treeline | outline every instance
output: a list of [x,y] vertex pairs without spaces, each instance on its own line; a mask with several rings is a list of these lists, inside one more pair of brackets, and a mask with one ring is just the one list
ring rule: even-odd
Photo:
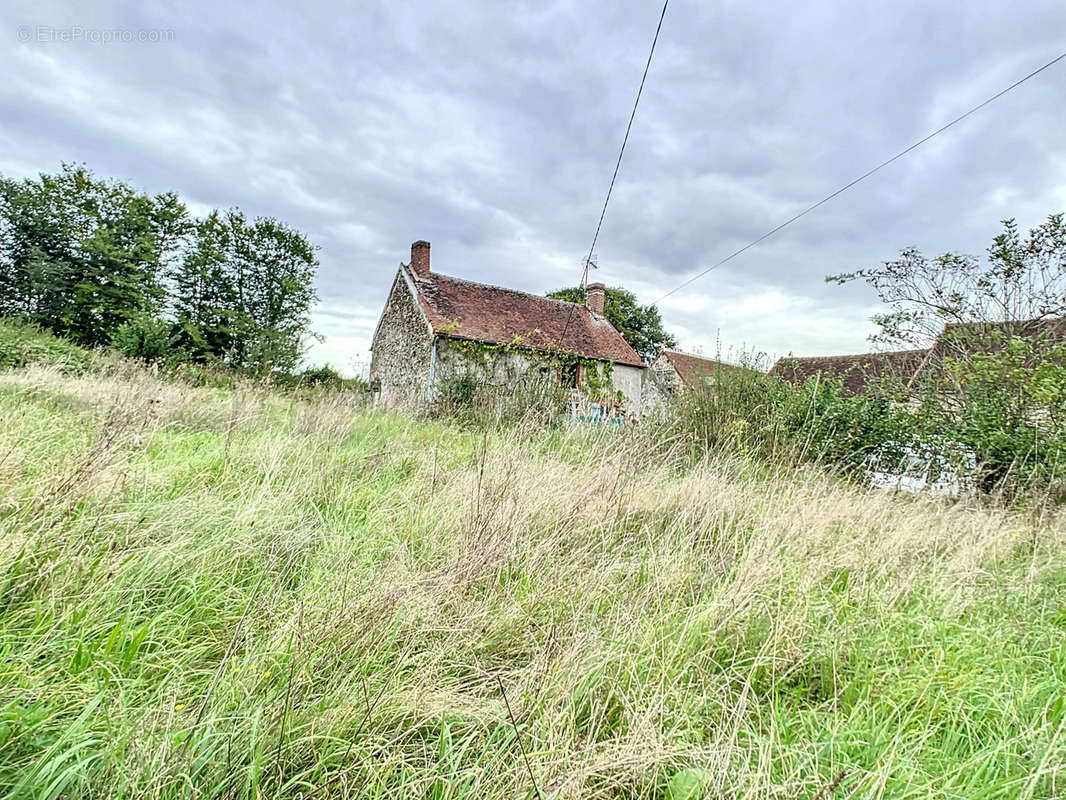
[[28,321],[85,347],[113,346],[128,356],[177,362],[208,363],[256,372],[289,372],[297,365],[310,332],[310,311],[317,298],[312,284],[318,264],[315,247],[304,234],[273,218],[249,219],[237,208],[194,217],[174,192],[147,195],[120,181],[99,178],[84,167],[65,164],[58,173],[22,180],[0,178],[0,316]]

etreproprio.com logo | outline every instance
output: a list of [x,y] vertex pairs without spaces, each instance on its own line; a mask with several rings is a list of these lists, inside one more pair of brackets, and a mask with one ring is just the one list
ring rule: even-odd
[[151,29],[99,28],[76,25],[64,26],[38,25],[20,25],[17,29],[17,38],[20,42],[71,43],[85,42],[95,44],[130,43],[163,43],[175,41],[175,32],[171,29]]

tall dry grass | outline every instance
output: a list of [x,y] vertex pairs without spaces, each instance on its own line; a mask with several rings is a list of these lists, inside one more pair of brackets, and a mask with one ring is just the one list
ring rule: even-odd
[[1065,521],[931,499],[868,493],[811,470],[780,469],[723,456],[692,463],[688,441],[663,441],[655,429],[475,430],[364,409],[351,395],[281,396],[251,385],[232,391],[182,388],[136,370],[73,378],[38,368],[0,375],[0,787],[10,797],[588,797],[1053,798],[1066,794]]

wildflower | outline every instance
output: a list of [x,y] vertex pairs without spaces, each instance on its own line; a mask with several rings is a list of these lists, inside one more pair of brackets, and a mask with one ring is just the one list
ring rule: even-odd
[[264,678],[268,678],[271,676],[272,672],[272,671],[268,669],[264,674]]
[[177,703],[179,704],[175,704],[174,709],[176,711],[180,711],[184,709],[186,707],[184,703]]

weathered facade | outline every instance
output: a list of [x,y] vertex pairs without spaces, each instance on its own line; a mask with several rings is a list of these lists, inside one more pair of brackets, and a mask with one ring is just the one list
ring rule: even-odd
[[473,376],[480,383],[512,390],[531,376],[560,381],[571,391],[574,414],[593,405],[597,414],[618,417],[641,414],[646,370],[640,358],[603,316],[605,290],[602,284],[588,285],[586,304],[576,304],[433,273],[430,267],[430,246],[426,241],[412,244],[411,263],[399,267],[375,333],[372,347],[371,384],[378,403],[385,406],[434,401],[441,386],[459,376]]
[[433,363],[432,352],[435,342],[435,335],[419,304],[411,276],[402,267],[396,274],[374,336],[372,347],[371,380],[379,402],[386,407],[409,404],[427,399],[427,380]]

